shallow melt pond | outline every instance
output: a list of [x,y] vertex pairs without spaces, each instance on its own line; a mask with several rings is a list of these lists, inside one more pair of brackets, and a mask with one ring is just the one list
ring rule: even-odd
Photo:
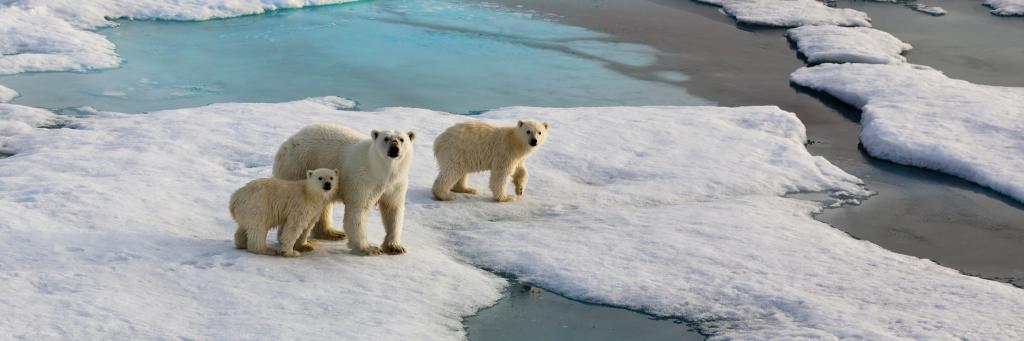
[[374,1],[279,12],[263,15],[201,22],[123,21],[121,26],[99,31],[115,43],[124,64],[118,69],[81,73],[37,73],[0,77],[0,83],[22,93],[12,103],[56,109],[84,106],[110,111],[139,112],[220,102],[278,102],[325,95],[338,95],[358,100],[361,107],[408,106],[462,113],[514,105],[570,107],[574,106],[704,104],[710,102],[688,95],[679,85],[687,76],[674,70],[649,69],[660,53],[648,46],[612,42],[607,34],[556,23],[536,13],[512,11],[485,4],[427,0],[422,1]]

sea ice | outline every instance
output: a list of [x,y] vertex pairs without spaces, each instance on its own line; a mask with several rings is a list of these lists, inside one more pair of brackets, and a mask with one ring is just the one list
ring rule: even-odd
[[987,86],[949,78],[939,71],[927,67],[914,65],[840,64],[825,64],[795,71],[790,77],[794,83],[828,93],[853,106],[861,108],[863,129],[860,135],[862,143],[871,155],[903,164],[926,168],[954,175],[994,189],[1024,203],[1024,152],[1024,88]]
[[906,6],[916,11],[924,13],[935,16],[941,16],[947,14],[946,10],[941,7],[928,5],[924,4],[914,3],[916,4],[907,4]]
[[990,12],[996,15],[1007,16],[1020,16],[1024,15],[1024,0],[985,0],[984,4],[994,9]]
[[19,95],[15,90],[9,88],[2,85],[0,85],[0,103],[4,103],[8,102]]
[[900,54],[911,49],[911,45],[903,42],[897,38],[886,32],[866,27],[843,27],[831,25],[809,25],[787,30],[787,36],[795,42],[800,52],[807,57],[807,61],[812,64],[825,63],[861,63],[892,64],[905,62],[906,58]]
[[[510,107],[470,117],[412,108],[388,108],[367,112],[344,110],[354,103],[333,96],[276,104],[222,104],[133,115],[99,112],[72,119],[68,129],[23,129],[4,135],[5,147],[17,154],[0,162],[0,231],[5,245],[0,254],[0,276],[8,289],[0,304],[9,315],[1,328],[5,335],[26,338],[229,338],[452,339],[464,337],[459,318],[495,301],[505,282],[464,262],[508,273],[573,298],[691,319],[716,336],[743,338],[953,338],[1010,339],[1024,336],[1017,312],[1024,295],[1009,285],[966,276],[926,260],[896,254],[851,237],[810,217],[821,204],[779,196],[792,192],[817,191],[867,196],[858,179],[805,150],[806,131],[794,114],[772,107],[614,107],[558,109]],[[276,146],[297,129],[312,122],[336,122],[367,132],[376,127],[417,131],[417,154],[410,176],[404,241],[410,252],[403,256],[364,257],[349,255],[343,243],[320,242],[319,249],[296,259],[260,256],[232,249],[232,223],[225,207],[230,192],[253,178],[268,176]],[[549,142],[529,160],[532,175],[525,197],[513,203],[493,204],[486,192],[486,175],[471,176],[470,184],[486,193],[440,204],[429,193],[437,169],[430,152],[433,138],[453,123],[474,119],[509,125],[526,116],[551,123]],[[383,238],[379,217],[369,217],[368,228],[372,241]]]
[[831,8],[816,0],[725,0],[717,1],[697,0],[704,3],[721,6],[726,14],[745,24],[782,27],[796,27],[806,25],[821,25],[825,24],[843,26],[872,26],[866,13],[851,9]]
[[279,9],[350,2],[355,0],[220,0],[210,1],[190,0],[178,1],[142,0],[138,1],[122,0],[0,0],[0,75],[38,71],[82,71],[116,67],[120,62],[115,52],[113,44],[101,35],[88,31],[99,27],[115,25],[112,19],[125,19],[204,20],[256,14]]

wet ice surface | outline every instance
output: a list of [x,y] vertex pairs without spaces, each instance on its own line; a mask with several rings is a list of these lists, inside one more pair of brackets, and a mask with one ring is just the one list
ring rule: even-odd
[[99,31],[117,45],[117,52],[125,62],[121,68],[91,73],[39,73],[0,77],[0,83],[21,92],[15,103],[56,109],[88,105],[103,110],[139,112],[231,101],[268,102],[292,100],[310,96],[343,94],[359,100],[361,107],[404,106],[429,108],[461,113],[511,105],[563,106],[598,105],[664,105],[710,104],[675,86],[680,77],[666,79],[658,75],[677,70],[646,70],[658,57],[658,51],[643,45],[616,43],[605,34],[556,23],[536,13],[512,11],[486,4],[425,0],[404,2],[378,1],[278,12],[259,16],[201,22],[137,22]]

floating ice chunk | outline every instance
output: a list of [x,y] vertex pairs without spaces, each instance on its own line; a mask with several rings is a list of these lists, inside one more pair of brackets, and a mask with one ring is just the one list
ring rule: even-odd
[[174,1],[146,0],[135,1],[123,0],[0,0],[0,75],[39,71],[82,71],[115,67],[121,63],[114,50],[114,45],[103,36],[87,30],[116,24],[111,19],[125,18],[131,19],[204,20],[254,14],[280,9],[348,2],[354,0],[226,0],[204,1],[196,0]]
[[0,75],[36,71],[83,71],[91,69],[109,68],[117,66],[120,61],[114,51],[114,45],[101,35],[76,28],[55,15],[48,8],[23,9],[16,7],[4,7],[0,4]]
[[787,32],[787,36],[796,42],[800,52],[807,57],[808,62],[812,64],[831,62],[836,63],[861,63],[892,64],[905,62],[906,58],[900,54],[909,50],[913,47],[886,32],[866,27],[842,27],[830,25],[809,25],[791,29]]
[[922,4],[907,4],[906,6],[916,11],[924,13],[935,16],[942,16],[948,13],[941,7]]
[[863,110],[861,140],[870,155],[903,164],[926,168],[954,175],[991,188],[1024,203],[1024,152],[1024,88],[987,86],[949,78],[940,72],[926,67],[910,65],[825,64],[798,70],[791,75],[792,81],[800,85],[826,92],[851,105],[859,107]]
[[0,85],[0,103],[4,103],[8,102],[19,95],[16,91],[7,87]]
[[990,12],[996,15],[1007,16],[1020,16],[1024,15],[1024,0],[985,0],[984,4],[994,9]]
[[[463,337],[459,318],[497,300],[503,281],[456,259],[507,272],[571,297],[696,320],[706,332],[739,339],[846,338],[1013,338],[1023,334],[1016,308],[1024,304],[1024,295],[1009,285],[968,277],[928,261],[895,254],[831,228],[809,216],[822,205],[778,196],[799,191],[834,191],[840,199],[866,196],[859,180],[805,149],[806,131],[794,114],[772,107],[618,107],[557,109],[512,107],[468,117],[412,108],[390,108],[369,112],[337,110],[354,103],[333,97],[274,104],[222,104],[137,115],[103,113],[76,119],[76,129],[32,129],[13,135],[9,141],[19,156],[0,161],[0,224],[6,241],[0,251],[0,274],[9,290],[0,306],[20,313],[8,316],[3,333],[29,338],[56,334],[99,339],[160,335],[196,339],[221,339],[253,334],[286,338],[450,339]],[[417,154],[410,176],[404,241],[411,253],[398,257],[349,256],[343,243],[320,242],[319,249],[296,259],[258,256],[231,249],[233,225],[224,206],[232,190],[255,177],[268,176],[276,148],[289,134],[312,122],[338,122],[366,132],[378,127],[417,131]],[[434,202],[429,191],[437,169],[430,152],[433,138],[453,123],[476,119],[507,125],[526,116],[551,123],[549,142],[528,161],[532,178],[525,197],[511,204],[493,204],[486,193],[446,203]],[[379,218],[370,218],[368,229],[372,241],[383,238]],[[471,177],[470,184],[486,192],[486,175]],[[312,330],[308,324],[330,319]]]
[[866,14],[857,10],[833,8],[827,6],[816,0],[723,0],[719,2],[713,1],[700,1],[709,4],[721,5],[726,14],[745,24],[782,27],[794,27],[806,25],[821,25],[825,24],[843,26],[871,26],[870,20]]

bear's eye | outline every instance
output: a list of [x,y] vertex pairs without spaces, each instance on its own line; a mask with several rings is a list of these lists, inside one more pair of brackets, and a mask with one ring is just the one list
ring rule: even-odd
[[390,140],[390,138],[389,137],[385,137],[384,140],[385,142],[389,142]]
[[543,134],[540,132],[537,133],[538,136]]
[[404,138],[399,138],[398,141],[399,139],[400,143],[404,143]]
[[527,130],[527,133],[529,134],[532,132],[529,130]]
[[330,177],[329,180],[332,181],[335,179],[332,177]]
[[321,181],[323,180],[323,177],[321,177],[317,178]]

